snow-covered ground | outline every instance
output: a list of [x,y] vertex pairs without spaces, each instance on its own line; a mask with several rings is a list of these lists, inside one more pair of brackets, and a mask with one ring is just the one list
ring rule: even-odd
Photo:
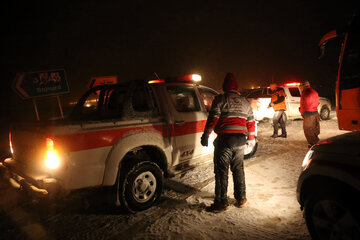
[[[258,130],[259,148],[254,158],[245,161],[245,167],[248,203],[243,209],[238,209],[231,204],[227,211],[218,214],[205,212],[204,207],[212,203],[214,195],[213,165],[209,164],[201,166],[167,180],[164,194],[159,204],[146,211],[133,214],[115,213],[110,210],[93,206],[101,204],[101,193],[92,194],[87,193],[84,197],[87,201],[70,199],[65,205],[49,208],[37,203],[21,200],[21,196],[3,182],[0,182],[0,239],[310,239],[296,197],[296,189],[297,179],[300,173],[302,160],[308,150],[306,141],[302,130],[302,120],[288,122],[288,139],[273,139],[269,137],[272,133],[272,127],[270,123],[259,123]],[[321,139],[341,134],[346,132],[338,130],[336,117],[328,121],[321,121]],[[229,184],[229,191],[230,203],[234,203],[232,179],[230,173]]]

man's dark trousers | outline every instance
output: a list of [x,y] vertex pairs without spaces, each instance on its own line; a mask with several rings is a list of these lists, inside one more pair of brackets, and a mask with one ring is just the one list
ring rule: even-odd
[[227,194],[228,180],[228,176],[229,166],[231,166],[231,170],[233,174],[234,186],[234,193],[235,199],[239,201],[245,198],[246,196],[245,178],[243,161],[244,157],[244,147],[246,143],[247,139],[245,135],[241,133],[232,133],[230,134],[222,134],[218,135],[214,142],[215,149],[214,152],[214,162],[215,184],[215,202],[223,203],[224,204],[228,204]]

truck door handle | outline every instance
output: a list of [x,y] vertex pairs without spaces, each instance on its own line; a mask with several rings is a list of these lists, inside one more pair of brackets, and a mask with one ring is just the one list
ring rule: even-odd
[[176,125],[180,125],[184,124],[185,121],[183,120],[176,120],[175,123]]

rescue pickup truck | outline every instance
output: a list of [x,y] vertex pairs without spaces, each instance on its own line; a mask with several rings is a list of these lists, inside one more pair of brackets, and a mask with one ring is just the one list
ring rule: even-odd
[[[84,188],[109,186],[114,190],[116,198],[113,202],[126,208],[131,211],[140,211],[151,207],[161,196],[164,178],[185,170],[189,167],[212,160],[213,145],[209,144],[208,148],[201,146],[200,141],[212,101],[218,93],[213,89],[185,80],[199,80],[199,76],[192,75],[174,80],[131,81],[127,84],[118,84],[102,85],[91,88],[81,97],[70,116],[65,119],[51,122],[16,125],[9,135],[12,157],[4,160],[0,165],[15,187],[52,198],[66,195],[75,190]],[[245,150],[247,159],[256,152],[257,144],[254,148]],[[210,137],[210,143],[215,138],[214,132]]]
[[[267,87],[261,87],[263,88],[251,89],[245,89],[241,91],[242,93],[248,100],[250,102],[253,109],[255,120],[259,121],[273,118],[274,112],[273,108],[267,108],[271,100],[271,89]],[[286,114],[287,119],[294,119],[301,118],[301,115],[299,111],[301,94],[300,91],[300,83],[296,82],[291,83],[287,83],[278,87],[284,89],[285,93],[285,101],[287,109]],[[330,100],[323,97],[319,97],[319,103],[318,109],[321,120],[327,120],[330,118],[331,104]]]

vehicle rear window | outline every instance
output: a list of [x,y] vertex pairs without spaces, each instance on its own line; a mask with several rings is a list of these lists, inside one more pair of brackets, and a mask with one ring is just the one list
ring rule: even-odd
[[126,90],[125,88],[107,88],[103,89],[95,89],[87,94],[87,95],[83,100],[81,104],[73,114],[74,119],[87,120],[98,120],[110,118],[119,118],[121,113],[121,108],[124,102]]

